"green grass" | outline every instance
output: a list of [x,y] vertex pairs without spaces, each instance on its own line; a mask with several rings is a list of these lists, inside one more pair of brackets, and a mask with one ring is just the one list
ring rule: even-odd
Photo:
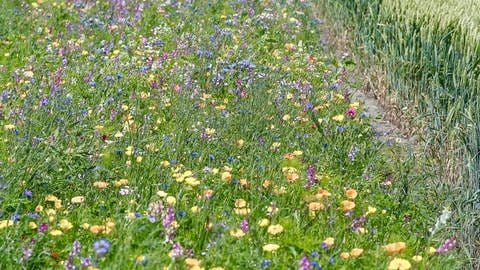
[[[73,265],[83,269],[213,269],[218,266],[227,269],[318,269],[317,264],[330,269],[384,269],[396,258],[406,259],[415,269],[459,269],[467,263],[463,249],[455,247],[446,252],[437,252],[447,238],[453,236],[449,223],[438,226],[439,234],[429,233],[445,205],[430,199],[440,191],[427,180],[429,176],[418,168],[418,161],[398,146],[393,147],[377,141],[361,105],[345,96],[346,86],[342,84],[346,64],[319,44],[321,36],[311,3],[266,1],[252,3],[218,1],[166,4],[152,1],[105,1],[4,1],[0,14],[0,88],[1,92],[0,143],[0,269],[73,269]],[[383,247],[394,242],[404,242],[407,248],[394,255],[388,254]],[[299,264],[302,258],[313,262],[308,266]],[[422,256],[421,260],[413,261],[415,255]]]
[[447,185],[456,190],[454,194],[462,194],[455,201],[459,229],[462,233],[465,245],[474,258],[478,257],[478,243],[480,236],[478,229],[479,218],[475,211],[480,182],[478,174],[480,163],[478,159],[480,129],[478,123],[480,112],[478,95],[480,88],[479,80],[480,76],[480,33],[478,28],[479,16],[477,11],[480,4],[477,0],[467,1],[364,1],[360,0],[344,1],[328,1],[319,1],[331,16],[344,23],[348,28],[352,29],[357,45],[364,47],[369,55],[374,57],[388,76],[389,91],[388,95],[395,97],[396,104],[401,108],[406,108],[410,115],[415,115],[414,124],[420,128],[418,134],[425,141],[428,158],[436,164],[442,164],[437,173],[439,185]]

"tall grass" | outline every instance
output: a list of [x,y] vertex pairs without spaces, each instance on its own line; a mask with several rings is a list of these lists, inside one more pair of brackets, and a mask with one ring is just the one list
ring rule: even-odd
[[480,0],[447,0],[443,1],[425,0],[318,0],[329,16],[340,21],[353,30],[356,44],[366,50],[368,54],[380,61],[388,77],[390,93],[386,93],[395,98],[395,103],[411,111],[416,115],[415,124],[421,127],[421,135],[425,142],[428,156],[442,166],[438,167],[439,184],[449,183],[458,198],[450,199],[457,211],[464,246],[475,259],[480,256],[479,242],[480,168],[480,15]]

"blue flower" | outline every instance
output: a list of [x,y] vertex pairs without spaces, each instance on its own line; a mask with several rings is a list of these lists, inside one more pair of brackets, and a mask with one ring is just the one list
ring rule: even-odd
[[111,243],[106,239],[98,239],[100,240],[96,240],[93,244],[93,248],[97,256],[101,257],[105,255],[109,250]]
[[263,268],[267,268],[271,263],[271,261],[266,259],[265,259],[261,261],[261,267]]

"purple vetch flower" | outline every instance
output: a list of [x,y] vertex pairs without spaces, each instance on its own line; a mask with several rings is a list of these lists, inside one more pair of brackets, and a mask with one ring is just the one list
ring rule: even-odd
[[307,168],[307,181],[304,186],[305,188],[309,188],[310,186],[314,185],[316,181],[315,168],[313,165],[309,165]]
[[313,269],[307,255],[305,255],[299,260],[298,265],[299,263],[299,270],[313,270]]
[[100,240],[96,240],[93,244],[93,248],[97,256],[101,257],[105,255],[109,250],[111,243],[106,239],[98,239]]
[[31,240],[27,243],[26,243],[22,249],[22,256],[20,259],[20,263],[24,263],[25,262],[31,257],[34,244],[35,244],[36,240],[35,238],[31,238]]
[[348,158],[353,162],[357,153],[358,153],[358,148],[354,145],[352,145],[350,149],[348,154]]
[[78,255],[80,251],[81,247],[81,243],[77,240],[76,239],[73,243],[72,248],[69,254],[69,256],[73,257]]
[[179,242],[175,243],[174,243],[171,250],[171,257],[175,257],[182,256],[183,254],[183,249]]
[[80,264],[81,266],[86,268],[87,267],[92,265],[92,259],[89,255],[89,257],[80,257]]
[[350,226],[352,230],[356,231],[357,230],[365,223],[366,219],[366,215],[362,215],[362,216],[358,218],[354,218]]
[[170,226],[174,220],[175,214],[175,212],[173,208],[172,207],[168,207],[165,214],[163,218],[162,224],[164,228],[166,228]]
[[441,253],[440,254],[448,252],[451,249],[455,247],[456,243],[456,237],[452,237],[448,239],[437,249],[437,253]]
[[248,218],[246,218],[242,220],[239,226],[241,230],[245,233],[248,232],[249,228],[249,222]]

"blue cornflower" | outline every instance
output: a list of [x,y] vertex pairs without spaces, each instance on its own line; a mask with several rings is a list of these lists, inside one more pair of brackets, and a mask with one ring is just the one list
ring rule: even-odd
[[96,254],[96,255],[100,257],[105,255],[109,250],[111,243],[106,239],[98,239],[100,240],[96,240],[93,244],[93,248]]

